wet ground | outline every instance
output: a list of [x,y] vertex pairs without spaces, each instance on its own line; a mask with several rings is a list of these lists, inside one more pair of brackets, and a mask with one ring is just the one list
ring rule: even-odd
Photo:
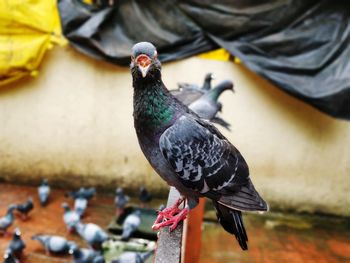
[[[320,263],[345,262],[350,262],[350,220],[344,218],[317,216],[270,213],[263,215],[250,214],[243,216],[249,237],[249,251],[241,251],[235,239],[224,231],[218,224],[214,223],[215,215],[213,211],[208,211],[205,216],[207,220],[203,225],[201,263],[222,262],[240,262],[244,263],[265,262],[316,262]],[[13,231],[16,226],[20,228],[27,246],[24,259],[20,262],[30,263],[53,262],[71,262],[71,258],[67,256],[47,256],[39,243],[30,239],[32,235],[39,233],[45,233],[65,236],[81,245],[85,245],[78,236],[67,233],[65,226],[62,220],[63,210],[60,203],[66,201],[72,206],[73,200],[64,197],[64,190],[53,190],[49,205],[43,208],[38,204],[36,188],[10,185],[6,184],[0,184],[0,216],[4,215],[8,205],[12,203],[24,202],[28,196],[33,196],[35,208],[30,214],[30,220],[23,221],[17,216],[9,231]],[[107,227],[114,215],[113,196],[98,193],[97,197],[90,202],[84,222],[91,222],[96,223],[103,227]],[[2,255],[12,236],[0,237],[0,255]],[[154,204],[155,208],[159,207],[159,200]]]

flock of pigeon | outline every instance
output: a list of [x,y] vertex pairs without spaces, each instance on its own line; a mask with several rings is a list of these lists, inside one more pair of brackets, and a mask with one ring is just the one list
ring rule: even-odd
[[[105,261],[102,252],[102,244],[110,238],[108,234],[99,226],[93,223],[82,223],[81,220],[87,208],[89,200],[95,196],[96,192],[95,188],[82,188],[77,191],[67,192],[65,197],[70,197],[74,199],[74,210],[65,202],[61,204],[64,210],[63,219],[69,233],[76,233],[88,244],[89,248],[80,248],[75,242],[68,240],[64,237],[56,235],[51,235],[39,234],[32,236],[32,240],[35,240],[41,243],[45,250],[47,255],[54,254],[71,254],[73,258],[73,263],[104,263]],[[5,216],[0,218],[0,234],[4,235],[8,235],[7,229],[14,223],[14,209],[19,212],[23,220],[28,220],[28,214],[34,207],[31,196],[25,203],[16,205],[10,205]],[[21,238],[21,233],[17,227],[2,259],[4,263],[18,263],[23,257],[23,251],[26,247],[25,243]],[[121,237],[121,241],[128,241],[140,224],[141,222],[141,211],[135,208],[135,211],[127,216],[123,223],[123,230]],[[118,258],[112,261],[112,263],[142,263],[153,254],[153,251],[143,253],[127,251],[122,253]],[[116,190],[115,204],[117,216],[121,216],[124,212],[124,208],[131,198],[125,195],[121,187]],[[43,180],[42,184],[38,188],[38,194],[41,205],[45,207],[49,200],[50,190],[47,180]],[[141,187],[139,198],[142,207],[152,200],[151,194],[143,187]]]

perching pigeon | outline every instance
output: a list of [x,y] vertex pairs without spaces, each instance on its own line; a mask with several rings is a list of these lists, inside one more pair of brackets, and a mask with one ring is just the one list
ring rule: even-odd
[[83,197],[79,197],[75,199],[74,204],[74,208],[77,213],[78,213],[81,218],[84,214],[88,204],[88,200]]
[[104,259],[102,255],[98,252],[91,249],[84,248],[80,248],[77,246],[72,246],[69,252],[69,253],[73,255],[73,262],[76,263],[98,263],[96,262],[103,263],[104,261]]
[[80,221],[80,216],[75,210],[71,210],[71,209],[67,203],[62,203],[62,207],[64,208],[63,220],[69,232],[74,232],[76,224]]
[[140,187],[139,194],[139,200],[141,203],[141,207],[145,207],[147,203],[151,202],[152,198],[153,198],[152,196],[145,187]]
[[3,263],[20,263],[20,262],[15,256],[10,249],[9,249],[5,250],[5,252],[3,258],[3,260],[4,258]]
[[32,235],[32,240],[36,240],[40,242],[44,247],[47,253],[67,254],[72,246],[76,245],[75,244],[74,242],[70,241],[63,237],[54,235],[34,235],[33,237]]
[[49,187],[47,179],[45,179],[41,182],[43,183],[38,187],[38,193],[40,202],[42,206],[45,206],[47,204],[50,193],[50,185]]
[[24,241],[23,241],[21,237],[21,233],[19,229],[17,227],[13,235],[13,237],[8,247],[12,252],[15,256],[15,257],[20,258],[22,254],[22,252],[26,246]]
[[[153,227],[156,230],[162,227],[170,225],[170,230],[175,229],[179,222],[185,219],[189,211],[197,205],[200,197],[208,197],[212,200],[216,208],[219,221],[226,231],[235,235],[242,249],[247,249],[247,237],[243,223],[241,211],[268,211],[268,206],[255,189],[250,179],[248,166],[239,151],[210,123],[199,118],[194,112],[174,98],[166,88],[161,79],[161,65],[157,57],[157,51],[151,43],[142,42],[137,44],[132,48],[131,69],[134,91],[134,124],[141,149],[152,166],[163,179],[170,185],[176,187],[182,196],[174,205],[161,211]],[[178,207],[184,200],[188,201],[184,209]]]
[[219,96],[226,90],[230,90],[234,91],[233,89],[233,85],[232,81],[227,80],[222,82],[212,89],[207,92],[198,99],[191,103],[188,107],[199,116],[199,117],[212,122],[215,122],[223,126],[230,131],[230,124],[229,124],[218,116],[216,116],[219,111],[222,111],[222,104],[218,100]]
[[198,99],[204,94],[211,89],[211,82],[214,78],[212,73],[207,73],[205,76],[204,82],[202,87],[198,87],[200,86],[194,84],[180,83],[178,85],[179,89],[170,91],[172,95],[183,103],[183,104],[188,105]]
[[82,198],[89,200],[93,198],[94,197],[96,193],[96,189],[94,187],[88,188],[81,187],[78,191],[74,191],[66,193],[66,196],[69,196],[73,198],[73,199]]
[[25,203],[19,204],[16,206],[16,210],[20,212],[21,214],[22,219],[25,220],[28,218],[28,214],[34,207],[32,198],[30,197]]
[[124,209],[126,204],[128,203],[130,199],[129,196],[125,195],[123,189],[119,187],[116,190],[116,196],[114,200],[116,208],[116,216],[119,216],[124,213]]
[[154,250],[146,252],[133,252],[127,251],[129,252],[124,252],[117,258],[119,259],[112,260],[112,263],[143,263],[154,254]]
[[3,235],[7,233],[7,228],[9,228],[12,224],[14,220],[14,217],[13,212],[15,208],[16,210],[16,205],[10,205],[8,208],[6,215],[0,218],[0,234],[2,234]]
[[91,246],[96,249],[100,249],[102,245],[102,243],[106,241],[108,239],[108,235],[102,228],[97,225],[92,223],[84,224],[80,222],[76,225],[76,230],[81,237]]
[[141,214],[140,210],[137,210],[132,213],[128,215],[125,219],[123,223],[123,232],[122,230],[121,240],[125,241],[129,240],[133,233],[137,230],[140,225],[141,221]]

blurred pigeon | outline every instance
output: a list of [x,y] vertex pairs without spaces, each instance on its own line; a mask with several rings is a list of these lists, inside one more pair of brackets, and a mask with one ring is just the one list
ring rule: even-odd
[[133,252],[127,251],[129,252],[124,252],[120,255],[118,259],[112,260],[112,263],[142,263],[146,262],[148,258],[149,258],[154,254],[154,250],[146,252]]
[[188,107],[194,112],[201,118],[214,122],[223,126],[229,130],[230,125],[225,121],[219,117],[216,116],[219,111],[222,111],[222,104],[218,100],[219,96],[226,90],[233,90],[233,85],[232,81],[226,80],[207,92],[198,99],[191,103]]
[[81,237],[92,247],[96,249],[100,249],[102,245],[102,243],[108,239],[108,235],[102,228],[97,225],[92,223],[84,224],[80,222],[78,222],[76,226],[76,230]]
[[75,210],[71,210],[71,209],[67,203],[62,203],[62,207],[64,208],[63,220],[69,232],[74,232],[76,224],[80,221],[80,216]]
[[25,203],[19,204],[16,206],[16,210],[21,213],[22,220],[27,220],[28,218],[28,214],[34,207],[32,198],[30,197]]
[[70,241],[63,237],[54,235],[34,235],[33,237],[32,235],[32,240],[36,240],[40,242],[44,247],[46,251],[47,254],[52,253],[67,254],[72,246],[76,245],[75,244],[74,242]]
[[23,241],[21,237],[21,233],[19,229],[17,227],[13,235],[13,237],[8,247],[12,252],[15,256],[15,257],[20,258],[22,254],[22,252],[26,246],[24,241]]
[[[165,226],[170,226],[170,230],[174,230],[180,222],[186,218],[189,210],[197,206],[200,197],[211,198],[217,211],[217,216],[224,229],[235,236],[242,249],[247,249],[247,235],[243,223],[241,211],[268,211],[268,206],[255,189],[250,179],[248,165],[238,150],[210,123],[201,119],[187,107],[174,98],[166,88],[161,79],[161,65],[157,57],[157,51],[151,43],[142,42],[135,45],[132,49],[131,73],[133,78],[134,96],[134,124],[141,149],[152,166],[169,185],[175,186],[182,196],[174,205],[159,212],[159,216],[152,228],[157,230]],[[186,199],[186,206],[182,209],[178,208]]]
[[137,230],[141,223],[141,214],[140,210],[137,210],[132,213],[128,215],[125,219],[123,223],[123,232],[122,230],[121,240],[125,241],[129,240],[129,239],[136,230]]
[[50,193],[50,185],[49,187],[47,179],[45,179],[41,182],[43,183],[38,187],[38,193],[40,202],[42,206],[45,206],[47,204]]
[[116,210],[116,216],[119,216],[124,213],[124,209],[126,204],[128,203],[130,199],[129,196],[125,195],[123,189],[119,187],[119,188],[116,189],[116,196],[114,202],[115,202]]
[[102,255],[98,252],[91,249],[84,248],[80,248],[77,246],[72,246],[70,249],[69,253],[73,255],[73,262],[76,263],[103,263],[104,261],[104,259]]
[[14,217],[13,212],[15,208],[16,210],[16,205],[10,205],[8,208],[6,215],[0,218],[0,234],[4,235],[7,234],[7,228],[9,228],[12,224],[14,220]]
[[207,73],[205,76],[204,82],[202,87],[198,87],[200,86],[194,84],[180,83],[178,85],[179,89],[170,91],[172,95],[180,101],[187,106],[193,102],[194,101],[198,99],[204,94],[211,89],[211,82],[214,78],[212,73]]
[[82,198],[89,200],[93,198],[94,197],[96,193],[96,189],[94,187],[88,188],[81,187],[78,191],[73,191],[66,193],[66,196],[69,196],[73,198],[73,199]]
[[79,197],[75,199],[74,204],[74,208],[77,213],[78,213],[81,218],[84,214],[88,204],[88,200],[83,197]]
[[140,203],[141,201],[141,207],[145,207],[147,203],[151,202],[152,198],[153,198],[152,196],[145,187],[140,187],[139,198]]
[[3,263],[20,263],[20,262],[15,256],[10,249],[9,249],[5,250],[5,252],[3,258],[4,258]]

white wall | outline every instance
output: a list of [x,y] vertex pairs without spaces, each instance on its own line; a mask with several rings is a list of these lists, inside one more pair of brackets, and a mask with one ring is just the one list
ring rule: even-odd
[[[133,127],[131,78],[128,68],[121,68],[87,58],[68,47],[54,49],[48,53],[41,67],[40,74],[36,79],[27,79],[0,89],[0,180],[36,184],[40,178],[47,177],[53,184],[74,186],[92,184],[112,188],[118,185],[136,188],[140,184],[144,184],[159,193],[165,193],[167,189],[165,183],[153,172],[140,151]],[[350,215],[350,123],[333,119],[287,95],[242,66],[227,62],[191,58],[183,61],[163,65],[163,80],[169,88],[176,88],[176,82],[194,82],[201,83],[205,72],[214,72],[218,80],[229,79],[234,80],[236,93],[226,92],[222,97],[224,118],[232,123],[233,129],[231,133],[221,129],[226,136],[239,148],[250,166],[251,174],[256,187],[274,208],[296,209],[300,211],[315,211],[346,215]]]

